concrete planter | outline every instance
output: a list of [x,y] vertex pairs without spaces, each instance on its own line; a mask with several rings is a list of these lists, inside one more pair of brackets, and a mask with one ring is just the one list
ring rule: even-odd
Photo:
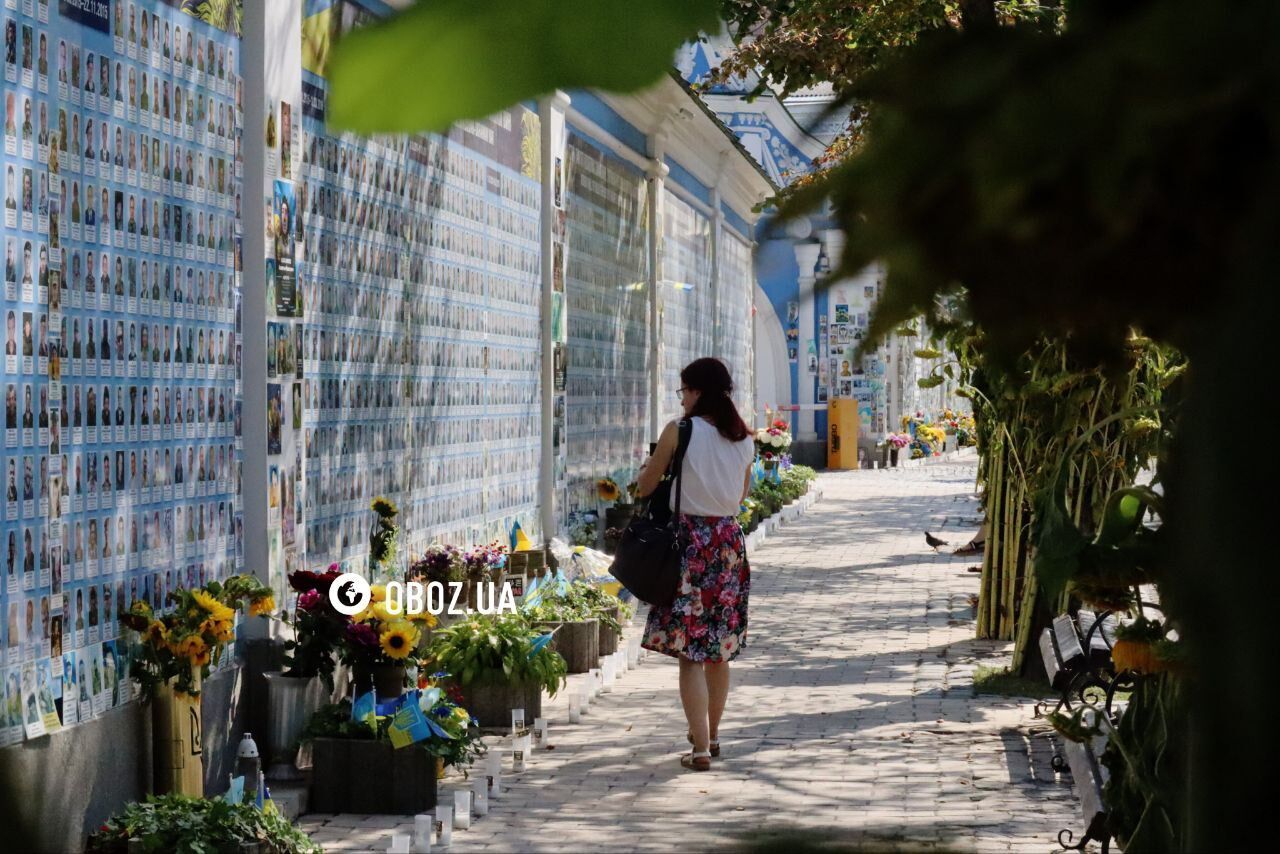
[[[612,654],[618,650],[619,636],[618,632],[601,620],[598,625],[598,652],[600,656],[606,656]],[[618,618],[618,608],[612,608],[611,614],[616,621]]]
[[437,800],[437,759],[418,744],[396,749],[387,741],[318,738],[312,741],[313,764],[309,808],[315,812],[414,815],[434,808]]
[[554,651],[559,653],[566,661],[568,673],[585,673],[598,665],[600,655],[599,640],[599,622],[593,618],[589,620],[570,622],[542,622],[537,625],[544,630],[557,629],[549,646]]
[[508,681],[501,670],[483,672],[461,688],[464,699],[463,705],[477,721],[481,728],[509,728],[511,723],[511,709],[524,708],[526,721],[531,721],[541,715],[542,692],[540,685],[529,683],[513,683]]

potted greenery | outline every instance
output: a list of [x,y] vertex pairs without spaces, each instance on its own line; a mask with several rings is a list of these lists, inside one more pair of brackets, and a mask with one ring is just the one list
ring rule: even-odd
[[590,612],[598,622],[598,651],[600,656],[606,656],[617,651],[623,624],[631,619],[634,610],[632,605],[622,602],[615,596],[594,585],[577,579],[571,586],[578,591],[590,608]]
[[541,714],[541,691],[554,695],[564,681],[566,670],[564,659],[548,647],[543,635],[518,613],[495,616],[478,616],[457,622],[433,633],[426,655],[432,666],[447,673],[459,686],[467,708],[482,727],[501,727],[509,724],[511,708],[524,708],[528,720]]
[[202,746],[194,742],[191,733],[199,733],[201,683],[234,636],[237,609],[251,616],[269,616],[276,606],[270,590],[253,576],[241,574],[191,590],[179,589],[169,595],[172,610],[157,614],[141,599],[119,615],[121,624],[136,633],[129,676],[137,683],[145,700],[153,700],[153,733],[156,761],[156,788],[162,792],[201,794],[203,790]]
[[537,603],[526,608],[524,614],[534,625],[546,631],[555,631],[549,646],[564,658],[568,673],[584,673],[596,667],[599,661],[599,621],[591,604],[583,595],[579,583],[543,594]]
[[137,846],[147,852],[254,852],[258,854],[320,854],[321,848],[277,811],[257,808],[251,801],[235,804],[220,798],[210,799],[172,794],[129,804],[89,836],[85,850],[91,854],[127,854]]
[[446,673],[438,673],[431,679],[423,680],[421,691],[404,695],[403,702],[414,701],[422,712],[429,731],[423,739],[397,747],[390,734],[393,715],[374,715],[372,720],[354,721],[351,701],[322,706],[312,717],[301,736],[300,743],[309,745],[312,758],[311,809],[320,812],[338,812],[415,814],[433,808],[436,801],[436,780],[447,766],[467,766],[484,747],[475,718],[456,701],[461,697],[455,686],[445,684]]

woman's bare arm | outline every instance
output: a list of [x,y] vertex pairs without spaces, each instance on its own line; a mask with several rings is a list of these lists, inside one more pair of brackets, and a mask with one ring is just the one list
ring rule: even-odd
[[650,496],[665,474],[674,455],[678,442],[678,422],[670,422],[665,427],[650,458],[642,465],[637,476],[638,494],[642,497]]
[[751,476],[753,463],[748,463],[745,473],[743,491],[742,496],[740,500],[740,504],[745,501],[750,492],[751,484]]

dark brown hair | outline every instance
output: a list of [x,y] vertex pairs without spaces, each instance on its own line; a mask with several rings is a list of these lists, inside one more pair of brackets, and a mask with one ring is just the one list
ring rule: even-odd
[[698,391],[700,395],[691,412],[690,416],[707,416],[715,425],[719,433],[730,441],[740,441],[750,436],[750,431],[738,412],[731,396],[734,386],[727,367],[720,359],[705,357],[692,362],[681,371],[680,377],[685,388]]

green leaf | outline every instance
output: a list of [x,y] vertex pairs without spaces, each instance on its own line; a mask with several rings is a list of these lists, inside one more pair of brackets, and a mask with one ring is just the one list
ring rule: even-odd
[[391,18],[346,35],[335,48],[330,63],[329,123],[333,126],[364,132],[442,132],[458,120],[482,118],[521,101],[561,89],[589,87],[627,93],[652,85],[670,70],[674,50],[700,32],[719,28],[716,0],[650,0],[644,4],[623,0],[424,0]]

